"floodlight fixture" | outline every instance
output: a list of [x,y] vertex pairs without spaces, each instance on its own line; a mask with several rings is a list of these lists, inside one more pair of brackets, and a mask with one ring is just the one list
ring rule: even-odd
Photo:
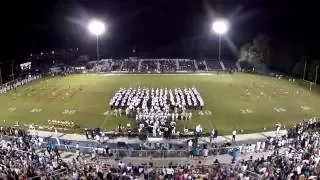
[[102,21],[98,20],[93,20],[89,22],[88,27],[89,32],[94,35],[98,36],[102,35],[105,31],[106,27],[105,29],[105,25]]
[[100,36],[104,33],[106,28],[104,22],[101,21],[96,19],[94,19],[90,21],[88,25],[88,29],[90,33],[96,36],[97,41],[96,48],[97,56],[97,60],[100,60],[99,47],[99,36]]
[[229,22],[227,20],[223,19],[218,19],[214,21],[212,25],[212,30],[216,33],[220,35],[222,35],[228,32],[229,28]]

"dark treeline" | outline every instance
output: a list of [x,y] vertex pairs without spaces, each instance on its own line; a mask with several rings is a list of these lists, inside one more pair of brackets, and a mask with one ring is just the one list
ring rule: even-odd
[[[274,37],[271,37],[265,34],[260,34],[254,38],[252,42],[242,45],[240,49],[239,54],[238,61],[241,63],[248,63],[254,66],[263,66],[267,69],[274,72],[280,72],[288,75],[292,75],[298,77],[303,78],[303,77],[307,80],[314,82],[316,77],[316,70],[320,65],[320,59],[314,56],[309,55],[303,46],[292,43],[286,42]],[[317,83],[320,83],[320,79],[318,78]],[[318,71],[318,76],[320,75],[319,69]]]

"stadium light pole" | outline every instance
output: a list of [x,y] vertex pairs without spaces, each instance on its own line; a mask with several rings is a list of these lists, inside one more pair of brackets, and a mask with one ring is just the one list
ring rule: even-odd
[[11,64],[11,68],[13,81],[15,80],[13,66],[13,61]]
[[315,84],[317,84],[318,76],[319,64],[316,66],[315,82]]
[[227,20],[223,19],[219,19],[215,20],[212,24],[212,29],[214,33],[218,34],[219,38],[218,47],[218,59],[220,63],[221,60],[221,36],[227,33],[229,29],[229,22]]
[[89,22],[88,29],[90,33],[96,36],[97,42],[96,48],[97,54],[97,60],[99,60],[100,59],[99,54],[99,36],[103,34],[105,31],[105,26],[104,22],[97,20],[93,20]]
[[307,60],[305,60],[304,69],[303,80],[305,80],[306,71],[307,65]]
[[0,85],[2,85],[3,80],[2,79],[2,75],[1,66],[0,69]]

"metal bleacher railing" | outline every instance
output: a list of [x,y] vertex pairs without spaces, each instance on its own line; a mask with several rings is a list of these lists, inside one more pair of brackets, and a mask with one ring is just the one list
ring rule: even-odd
[[[150,158],[148,157],[160,158],[183,157],[187,157],[191,154],[187,149],[183,150],[177,149],[153,149],[143,150],[145,149],[140,150],[129,148],[110,148],[111,151],[114,157],[120,157],[118,158],[129,157],[143,157]],[[78,149],[82,153],[86,154],[90,154],[94,152],[98,155],[105,155],[105,146],[97,143],[98,142],[91,142],[84,146],[82,145],[78,145],[78,148],[75,144],[78,142],[74,142],[70,144],[57,144],[56,142],[48,141],[50,142],[43,141],[40,147],[38,146],[37,148],[47,148],[49,144],[51,144],[58,148],[59,151],[70,152],[76,152]],[[227,154],[234,148],[237,148],[241,146],[231,146],[225,147],[221,147],[213,148],[208,148],[208,156],[213,156]],[[6,135],[1,137],[4,139],[13,139],[17,137],[12,136],[8,136]],[[197,156],[203,156],[201,150],[200,154],[193,153]]]
[[[114,157],[118,158],[131,157],[140,157],[151,158],[149,157],[158,158],[168,158],[177,157],[175,158],[184,157],[188,157],[191,153],[187,150],[178,150],[174,149],[162,150],[158,149],[152,150],[144,150],[124,149],[111,149],[111,151]],[[87,154],[92,153],[95,151],[98,155],[104,156],[106,154],[104,148],[102,147],[92,147],[78,146],[78,150],[83,153]],[[208,156],[213,156],[227,154],[234,148],[238,147],[236,146],[232,146],[234,147],[226,147],[210,148],[208,152]],[[72,145],[56,145],[59,151],[76,152],[77,148],[76,146]],[[201,151],[200,155],[195,153],[195,156],[203,156]],[[47,146],[43,143],[43,147]]]

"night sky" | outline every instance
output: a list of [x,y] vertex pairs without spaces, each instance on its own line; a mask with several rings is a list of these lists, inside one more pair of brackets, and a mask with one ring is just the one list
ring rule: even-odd
[[218,17],[227,17],[231,22],[232,26],[223,44],[223,52],[225,57],[234,58],[235,50],[245,43],[252,41],[253,37],[260,33],[264,33],[282,40],[291,46],[298,47],[304,52],[318,57],[320,36],[319,17],[316,4],[311,1],[265,0],[142,0],[63,0],[55,1],[47,0],[31,1],[11,1],[7,4],[2,6],[2,57],[0,61],[15,59],[21,61],[30,54],[53,49],[72,48],[78,47],[81,53],[95,53],[95,38],[89,34],[86,28],[87,22],[94,17],[100,18],[107,23],[108,31],[100,40],[103,57],[126,57],[132,55],[132,49],[136,49],[137,55],[141,57],[212,57],[216,55],[217,43],[217,36],[211,32],[211,21]]

